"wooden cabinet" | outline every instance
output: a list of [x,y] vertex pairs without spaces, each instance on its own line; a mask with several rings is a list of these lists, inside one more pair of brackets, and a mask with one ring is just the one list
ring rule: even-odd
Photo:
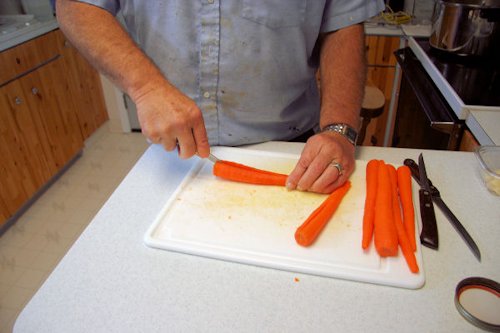
[[86,139],[97,129],[108,120],[102,87],[98,72],[87,62],[69,42],[60,30],[54,32],[58,51],[64,60],[67,72],[68,83],[71,88],[68,92],[72,97],[75,102],[75,110],[83,138]]
[[3,224],[17,212],[82,150],[84,139],[91,135],[107,118],[99,77],[79,55],[65,43],[64,37],[58,29],[42,36],[0,53],[0,201],[0,232]]
[[459,147],[459,150],[462,151],[472,152],[476,150],[480,145],[479,143],[469,129],[465,129],[462,136]]
[[378,117],[372,120],[367,128],[366,135],[362,145],[383,146],[386,131],[392,132],[395,115],[390,115],[390,109],[395,110],[397,99],[392,100],[393,96],[397,91],[399,84],[398,70],[396,70],[397,62],[393,54],[394,51],[400,48],[401,37],[376,36],[367,36],[365,44],[368,67],[367,80],[367,85],[379,88],[383,93],[385,97],[385,104],[383,113]]

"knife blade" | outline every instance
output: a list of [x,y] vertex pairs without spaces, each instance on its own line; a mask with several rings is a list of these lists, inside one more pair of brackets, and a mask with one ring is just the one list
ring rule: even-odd
[[430,186],[426,173],[425,165],[422,153],[419,156],[419,161],[418,165],[420,174],[420,187],[419,193],[420,209],[422,220],[422,228],[420,236],[420,240],[423,245],[433,249],[437,250],[439,246],[439,240],[436,220]]
[[[476,258],[481,262],[481,254],[479,249],[477,245],[465,228],[458,219],[449,208],[442,198],[438,189],[433,185],[431,180],[428,179],[431,191],[431,195],[434,202],[438,206],[467,245]],[[413,177],[417,183],[421,184],[419,169],[417,164],[414,160],[410,159],[405,159],[403,164],[410,168]]]
[[219,161],[219,158],[218,158],[210,152],[210,153],[208,157],[208,158],[211,162],[215,163]]

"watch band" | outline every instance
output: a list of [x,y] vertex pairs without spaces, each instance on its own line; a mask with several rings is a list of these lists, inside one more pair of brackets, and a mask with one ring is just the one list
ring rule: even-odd
[[358,135],[357,131],[352,127],[344,123],[335,123],[325,126],[321,131],[321,132],[328,131],[333,131],[338,133],[345,137],[351,144],[356,145],[356,143]]

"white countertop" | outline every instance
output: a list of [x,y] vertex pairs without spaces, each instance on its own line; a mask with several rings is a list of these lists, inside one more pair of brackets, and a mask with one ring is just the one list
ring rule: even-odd
[[56,18],[53,18],[42,21],[38,21],[30,26],[27,26],[20,30],[4,35],[0,35],[0,52],[20,44],[37,37],[43,34],[58,28],[58,24]]
[[500,110],[485,109],[483,110],[471,110],[466,120],[466,124],[471,131],[474,135],[481,145],[500,145]]
[[[168,153],[158,146],[151,146],[120,185],[19,316],[15,325],[14,332],[167,332],[185,331],[290,332],[389,332],[393,331],[416,332],[468,332],[479,331],[460,316],[454,305],[454,291],[458,282],[467,277],[480,276],[500,281],[500,254],[498,240],[500,236],[500,198],[492,195],[484,188],[476,171],[476,160],[472,153],[441,151],[424,151],[429,176],[440,189],[444,199],[476,241],[482,253],[482,263],[478,262],[440,211],[436,210],[440,235],[440,248],[437,252],[424,247],[423,255],[426,284],[416,291],[288,272],[153,249],[144,245],[143,237],[165,203],[193,164],[194,160],[180,161],[174,153]],[[359,147],[357,159],[368,160],[374,158],[383,159],[390,163],[401,164],[406,157],[416,158],[421,150],[369,147]],[[273,142],[253,147],[264,150],[299,153],[304,145],[297,143],[279,143]]]
[[426,37],[430,36],[431,30],[430,24],[411,24],[395,25],[387,24],[372,22],[368,22],[364,24],[365,30],[366,35],[374,35],[400,37]]

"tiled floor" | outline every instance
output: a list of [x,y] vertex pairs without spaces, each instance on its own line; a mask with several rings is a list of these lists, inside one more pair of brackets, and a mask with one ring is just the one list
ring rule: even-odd
[[105,124],[86,141],[83,154],[0,238],[0,333],[11,332],[17,316],[68,250],[120,182],[147,148],[147,143],[140,133],[111,133]]

